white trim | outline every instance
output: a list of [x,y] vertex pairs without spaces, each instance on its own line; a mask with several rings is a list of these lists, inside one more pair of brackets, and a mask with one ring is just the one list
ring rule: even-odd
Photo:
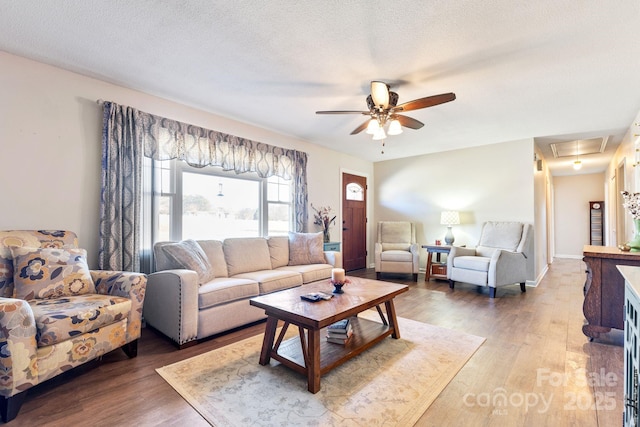
[[557,254],[556,253],[555,258],[575,259],[583,260],[583,255],[579,255],[561,254]]
[[545,264],[544,268],[535,280],[527,280],[526,282],[526,286],[533,287],[537,287],[544,277],[548,271],[549,269],[549,265]]

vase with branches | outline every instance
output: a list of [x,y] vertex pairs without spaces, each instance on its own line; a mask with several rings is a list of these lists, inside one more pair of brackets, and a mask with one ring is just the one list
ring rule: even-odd
[[626,244],[632,252],[640,252],[640,193],[631,193],[625,190],[621,192],[624,201],[623,206],[629,213],[632,217],[634,222],[634,238]]
[[314,224],[320,226],[322,230],[323,234],[323,240],[325,243],[330,242],[330,236],[329,229],[332,224],[335,223],[336,215],[332,215],[332,210],[330,206],[317,208],[311,203],[311,207],[314,211]]

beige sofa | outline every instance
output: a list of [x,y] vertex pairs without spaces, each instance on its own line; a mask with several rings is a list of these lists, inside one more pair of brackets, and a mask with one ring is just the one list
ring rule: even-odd
[[212,240],[156,243],[154,249],[156,272],[149,275],[144,310],[144,318],[147,324],[169,337],[182,348],[195,343],[200,339],[266,318],[264,311],[249,304],[249,299],[256,296],[302,285],[319,280],[330,278],[332,268],[342,266],[341,252],[322,251],[322,233],[291,233],[289,237],[283,236],[264,238],[230,238],[223,241]]

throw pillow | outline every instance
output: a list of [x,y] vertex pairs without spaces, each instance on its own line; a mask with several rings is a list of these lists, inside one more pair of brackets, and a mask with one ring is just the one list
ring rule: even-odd
[[179,242],[163,246],[163,249],[168,256],[184,269],[192,270],[196,272],[198,276],[200,285],[206,283],[215,278],[212,267],[206,255],[198,243],[193,240],[189,239]]
[[314,233],[297,233],[289,232],[289,265],[322,264],[326,263],[323,250],[323,237],[322,232]]
[[66,249],[48,248],[11,247],[14,269],[14,275],[15,297],[23,300],[46,299],[79,295],[96,292],[94,284],[90,274],[86,258],[87,254],[85,249],[70,248]]

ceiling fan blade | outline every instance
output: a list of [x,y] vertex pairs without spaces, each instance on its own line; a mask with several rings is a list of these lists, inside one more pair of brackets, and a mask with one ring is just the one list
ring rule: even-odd
[[421,122],[417,120],[407,116],[397,115],[392,116],[397,119],[403,127],[405,127],[413,129],[418,129],[424,126],[425,125]]
[[316,114],[358,114],[369,115],[370,113],[369,111],[365,111],[345,110],[337,110],[335,111],[316,111]]
[[456,99],[455,93],[446,93],[444,94],[436,95],[428,97],[421,98],[407,102],[397,106],[392,110],[396,111],[407,111],[420,109],[429,107],[452,101]]
[[351,132],[351,135],[354,135],[359,133],[368,127],[370,120],[368,120],[366,121]]
[[371,95],[373,100],[376,107],[382,106],[385,110],[389,105],[389,87],[386,83],[377,81],[371,81]]

